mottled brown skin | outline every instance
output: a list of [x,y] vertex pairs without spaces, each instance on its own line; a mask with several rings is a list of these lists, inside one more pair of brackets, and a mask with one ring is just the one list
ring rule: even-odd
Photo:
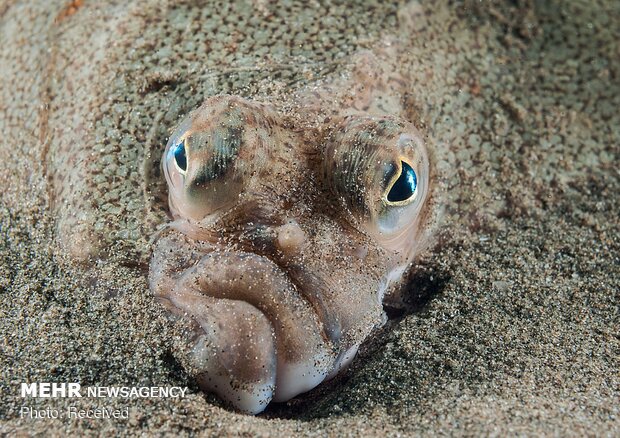
[[227,93],[249,97],[260,94],[284,100],[297,88],[333,73],[339,75],[347,69],[347,58],[385,31],[394,28],[397,5],[370,2],[348,5],[333,1],[308,7],[307,2],[268,2],[249,0],[173,0],[140,0],[136,2],[45,0],[0,2],[0,54],[3,83],[0,92],[0,125],[7,150],[27,144],[28,159],[14,167],[14,177],[7,184],[14,184],[17,176],[24,190],[32,185],[31,171],[43,169],[50,212],[54,215],[59,252],[74,261],[90,263],[114,258],[131,265],[148,264],[152,233],[167,220],[164,180],[159,172],[160,150],[180,118],[201,104],[208,96]]
[[[405,118],[399,60],[389,44],[384,51],[378,35],[395,32],[397,5],[367,2],[348,5],[326,2],[307,10],[305,2],[283,4],[245,1],[202,4],[194,1],[164,2],[157,0],[123,3],[102,0],[97,2],[14,2],[0,7],[2,76],[10,86],[0,87],[0,122],[6,151],[18,149],[27,157],[11,165],[14,171],[6,185],[28,191],[39,173],[56,229],[56,250],[72,263],[87,270],[90,263],[107,263],[107,258],[134,266],[148,260],[155,230],[168,219],[165,181],[159,170],[162,144],[180,117],[211,96],[226,93],[245,96],[241,102],[254,108],[243,120],[241,137],[250,143],[232,163],[257,163],[255,178],[223,179],[225,188],[244,192],[234,206],[209,195],[207,205],[222,205],[218,214],[189,222],[177,219],[157,242],[151,266],[153,290],[176,314],[189,314],[198,329],[188,345],[193,349],[189,362],[207,389],[214,389],[208,378],[234,377],[235,396],[228,399],[241,408],[237,397],[276,385],[275,400],[284,400],[300,389],[284,392],[290,385],[278,384],[284,365],[301,363],[314,353],[321,354],[308,388],[349,360],[357,346],[382,319],[380,293],[388,283],[399,284],[401,272],[420,249],[423,238],[402,239],[410,253],[378,246],[375,226],[383,189],[367,185],[375,178],[368,173],[355,178],[356,196],[341,192],[351,185],[331,185],[329,178],[336,170],[325,157],[352,117],[388,117],[400,123]],[[263,284],[280,285],[280,291],[233,301],[220,294],[247,294],[239,275],[259,270]],[[260,138],[246,129],[268,114],[271,120],[263,134],[270,148],[255,147]],[[359,199],[360,190],[377,195],[372,202],[354,205],[350,199]],[[357,62],[350,62],[351,55],[378,43],[379,53],[358,55]],[[423,229],[423,211],[411,223],[414,230]],[[272,395],[265,395],[253,410],[261,409]],[[206,117],[206,124],[235,118]],[[260,152],[268,155],[261,161],[252,156]],[[238,267],[237,272],[223,272],[226,266]],[[212,105],[195,114],[207,114]],[[231,284],[214,290],[212,285]],[[406,122],[402,129],[414,132]]]
[[[191,319],[195,328],[188,340],[188,363],[204,389],[215,392],[243,412],[260,413],[270,401],[285,401],[316,386],[348,364],[364,339],[386,320],[381,303],[386,293],[399,288],[406,268],[425,245],[424,230],[430,171],[425,147],[414,126],[397,115],[403,110],[398,77],[390,75],[373,54],[361,54],[348,79],[307,89],[294,98],[300,103],[292,110],[227,95],[210,98],[182,122],[171,137],[161,162],[168,184],[172,222],[156,241],[150,272],[151,291],[174,313]],[[408,197],[391,203],[386,197],[404,170],[409,164],[417,175],[417,190]],[[174,156],[181,150],[184,158],[180,161]],[[362,71],[363,87],[358,88]]]

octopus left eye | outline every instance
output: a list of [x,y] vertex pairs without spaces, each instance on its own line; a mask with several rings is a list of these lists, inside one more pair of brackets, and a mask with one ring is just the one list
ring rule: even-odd
[[184,141],[174,146],[172,153],[173,152],[175,163],[180,172],[183,174],[187,171],[187,161],[186,154],[185,143]]
[[[177,127],[167,143],[162,166],[168,186],[170,211],[174,217],[200,222],[208,216],[226,211],[245,201],[246,190],[252,185],[269,163],[277,148],[276,136],[280,129],[276,116],[267,105],[256,104],[234,96],[215,96],[206,100],[201,107],[189,114]],[[247,192],[250,197],[251,188]]]
[[386,197],[388,204],[401,205],[411,202],[415,197],[417,186],[417,177],[415,172],[411,166],[404,161],[401,161],[401,172],[388,191]]

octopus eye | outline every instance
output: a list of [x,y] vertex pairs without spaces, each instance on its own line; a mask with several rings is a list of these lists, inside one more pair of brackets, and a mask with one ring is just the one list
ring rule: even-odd
[[258,179],[258,175],[267,165],[267,158],[273,155],[272,149],[277,143],[277,135],[280,131],[277,115],[266,105],[256,104],[234,96],[214,96],[183,119],[169,138],[161,163],[168,187],[170,211],[173,217],[196,221],[201,221],[210,216],[214,218],[242,203],[252,192],[245,190]]
[[185,143],[184,141],[174,146],[173,151],[174,160],[177,167],[180,173],[185,174],[187,167],[187,161],[186,154]]
[[402,205],[411,201],[414,199],[416,193],[417,183],[417,177],[415,172],[411,166],[404,161],[401,161],[401,173],[389,189],[386,197],[388,204]]
[[426,148],[420,135],[412,124],[404,120],[387,116],[381,117],[352,116],[343,118],[326,144],[323,177],[337,198],[347,217],[356,228],[363,229],[383,247],[391,250],[408,252],[415,246],[423,215],[429,193],[430,165]]

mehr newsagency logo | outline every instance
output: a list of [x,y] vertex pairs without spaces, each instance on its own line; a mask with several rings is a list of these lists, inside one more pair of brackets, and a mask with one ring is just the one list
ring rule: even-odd
[[[41,383],[21,383],[21,398],[93,398],[97,399],[116,398],[128,399],[139,398],[184,398],[188,389],[187,387],[145,386],[138,387],[134,386],[93,386],[83,387],[78,383],[39,382]],[[129,406],[118,408],[113,408],[102,406],[86,409],[75,406],[70,406],[65,409],[46,408],[42,409],[29,406],[22,406],[20,410],[20,417],[38,419],[44,418],[95,419],[108,418],[127,419],[129,415]]]

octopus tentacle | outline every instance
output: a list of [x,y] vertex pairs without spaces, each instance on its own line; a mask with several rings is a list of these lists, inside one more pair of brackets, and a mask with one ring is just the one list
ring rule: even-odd
[[[203,257],[200,262],[183,274],[173,291],[175,296],[193,295],[198,291],[207,296],[219,299],[238,300],[246,302],[263,312],[272,325],[276,339],[277,361],[276,385],[274,400],[287,400],[318,385],[326,376],[333,366],[335,358],[332,345],[324,331],[322,322],[318,318],[312,307],[295,288],[285,273],[274,263],[268,259],[251,253],[233,252],[214,252]],[[226,324],[238,324],[238,316],[228,313]]]
[[196,372],[199,383],[203,390],[214,392],[224,399],[228,400],[237,408],[245,412],[254,414],[262,411],[273,398],[276,382],[276,372],[277,360],[275,337],[271,323],[261,311],[245,301],[212,298],[197,291],[186,291],[168,295],[171,304],[191,317],[198,323],[200,330],[191,348],[190,361]]

